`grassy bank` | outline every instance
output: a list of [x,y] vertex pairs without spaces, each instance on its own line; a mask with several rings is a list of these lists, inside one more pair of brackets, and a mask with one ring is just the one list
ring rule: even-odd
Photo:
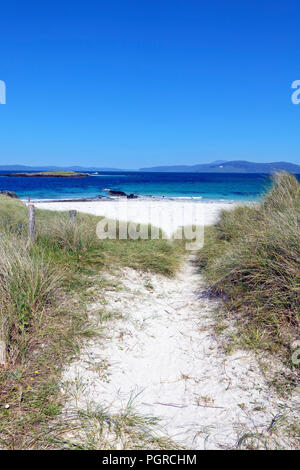
[[[228,317],[235,319],[239,328],[239,333],[232,339],[233,343],[256,349],[260,348],[280,354],[288,365],[295,368],[291,361],[292,350],[291,345],[299,336],[300,292],[300,186],[295,177],[285,173],[275,174],[272,188],[265,196],[261,203],[254,206],[237,207],[235,210],[222,212],[218,222],[206,231],[206,245],[198,254],[199,265],[206,276],[214,293],[222,296]],[[223,329],[221,316],[219,322],[219,330]]]
[[[99,240],[95,234],[99,217],[79,214],[77,224],[71,222],[68,214],[36,210],[37,241],[33,244],[28,242],[27,210],[22,202],[2,196],[0,200],[0,339],[5,347],[6,364],[0,367],[0,448],[16,449],[35,448],[60,448],[64,445],[63,434],[70,423],[59,424],[63,400],[59,387],[60,372],[65,363],[78,355],[83,339],[100,332],[90,325],[86,304],[95,300],[95,295],[102,291],[105,298],[105,289],[110,288],[104,274],[110,272],[116,273],[123,267],[155,272],[170,276],[174,274],[180,264],[184,249],[182,243],[171,243],[165,240]],[[100,333],[106,335],[102,327]]]

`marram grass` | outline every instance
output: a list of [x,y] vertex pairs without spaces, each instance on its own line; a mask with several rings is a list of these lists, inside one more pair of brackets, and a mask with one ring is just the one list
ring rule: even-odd
[[299,335],[300,301],[300,185],[295,177],[286,173],[279,173],[274,175],[272,188],[259,204],[238,207],[231,211],[223,211],[217,223],[206,231],[206,242],[204,248],[198,253],[198,262],[214,292],[222,296],[228,312],[239,319],[241,337],[249,346],[258,347],[254,336],[262,338],[263,346],[269,349],[283,346],[289,351],[291,342]]

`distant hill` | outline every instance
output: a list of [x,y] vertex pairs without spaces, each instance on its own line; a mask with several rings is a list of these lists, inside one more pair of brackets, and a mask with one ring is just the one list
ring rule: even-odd
[[192,173],[196,172],[211,173],[273,173],[277,171],[286,171],[290,173],[300,174],[300,165],[286,162],[259,163],[244,161],[227,161],[220,160],[207,164],[201,164],[189,166],[188,165],[168,166],[160,166],[148,168],[141,168],[140,171],[147,172],[187,172]]

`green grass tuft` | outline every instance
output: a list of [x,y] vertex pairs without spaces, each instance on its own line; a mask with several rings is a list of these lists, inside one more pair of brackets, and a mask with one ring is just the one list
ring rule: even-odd
[[273,185],[270,191],[258,205],[238,207],[231,211],[223,211],[217,223],[206,231],[206,244],[198,255],[199,265],[205,274],[214,292],[222,296],[229,314],[235,314],[239,324],[243,344],[256,349],[260,346],[271,351],[276,350],[290,354],[290,344],[299,334],[300,298],[300,185],[295,177],[286,173],[279,173],[274,176]]

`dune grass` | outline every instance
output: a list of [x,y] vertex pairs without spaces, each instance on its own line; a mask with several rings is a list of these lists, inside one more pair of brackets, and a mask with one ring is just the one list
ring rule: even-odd
[[290,362],[292,341],[299,337],[300,298],[300,185],[295,177],[286,173],[279,173],[274,175],[272,187],[259,204],[250,206],[242,206],[230,211],[223,211],[217,223],[206,231],[206,244],[197,256],[200,268],[204,272],[213,292],[222,296],[227,313],[238,321],[239,333],[236,338],[244,346],[256,349],[261,348],[282,354]]
[[184,244],[179,242],[172,243],[166,240],[99,240],[96,235],[96,226],[101,218],[78,213],[77,224],[71,221],[68,213],[36,210],[36,243],[28,241],[27,208],[22,202],[0,195],[0,341],[5,347],[5,365],[0,366],[0,448],[18,449],[35,448],[38,442],[39,448],[56,448],[61,446],[61,439],[48,438],[48,428],[60,415],[63,401],[58,384],[61,370],[68,359],[78,355],[83,338],[99,333],[90,325],[86,304],[94,300],[94,290],[103,290],[107,283],[102,273],[111,272],[115,274],[124,266],[171,276],[175,274],[184,253]]

